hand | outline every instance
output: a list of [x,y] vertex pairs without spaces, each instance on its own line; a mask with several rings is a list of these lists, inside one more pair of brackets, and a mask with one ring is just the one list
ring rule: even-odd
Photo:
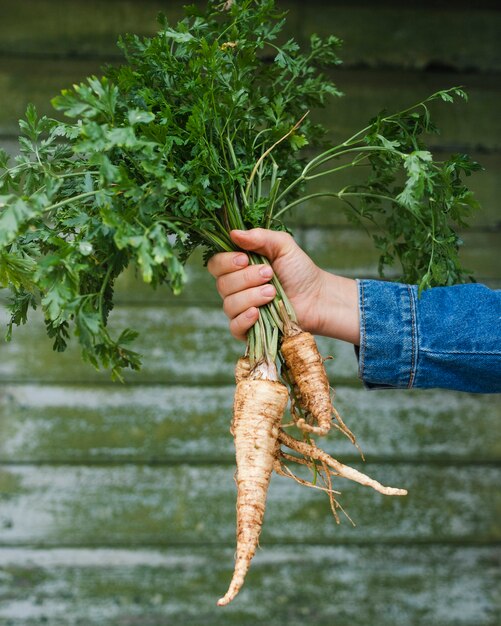
[[276,294],[276,290],[269,282],[275,272],[296,313],[300,327],[313,333],[334,337],[359,344],[358,288],[355,281],[330,274],[320,269],[296,243],[292,237],[286,233],[257,228],[246,231],[231,231],[231,238],[240,248],[261,254],[269,260],[273,269],[266,265],[250,265],[248,256],[240,252],[219,253],[209,260],[208,270],[217,279],[216,286],[224,301],[223,308],[230,321],[230,332],[238,339],[245,340],[247,332],[258,319],[258,307],[270,302]]

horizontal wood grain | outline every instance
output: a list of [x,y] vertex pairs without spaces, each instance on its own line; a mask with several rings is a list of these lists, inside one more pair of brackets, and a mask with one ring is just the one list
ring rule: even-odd
[[[360,278],[376,276],[378,253],[364,232],[350,229],[331,229],[318,227],[305,230],[301,242],[303,247],[317,264],[328,271]],[[499,251],[501,247],[501,231],[485,232],[466,231],[462,236],[463,245],[460,249],[460,259],[465,267],[473,272],[478,282],[487,282],[491,279],[495,280],[500,274]],[[388,277],[398,275],[401,268],[397,265],[393,268],[389,268],[386,273]],[[336,250],[343,253],[346,264],[343,268],[342,262],[337,256]]]
[[[0,626],[256,626],[499,626],[501,622],[501,404],[498,397],[436,390],[368,392],[357,378],[357,363],[352,346],[326,338],[318,340],[322,354],[336,357],[325,364],[336,393],[336,407],[355,433],[368,461],[363,464],[352,445],[337,432],[318,443],[332,454],[385,483],[410,489],[406,498],[389,498],[341,479],[334,482],[354,526],[345,518],[336,526],[325,494],[273,476],[260,546],[243,590],[233,604],[221,611],[214,604],[227,587],[233,566],[235,535],[234,450],[229,428],[233,394],[233,366],[245,347],[231,338],[214,283],[197,252],[187,265],[188,284],[181,297],[174,297],[166,287],[153,291],[129,269],[116,283],[117,307],[110,318],[113,333],[129,326],[142,331],[134,347],[144,355],[143,371],[126,374],[127,385],[113,384],[109,375],[82,363],[76,345],[63,354],[53,353],[39,313],[6,344],[0,340]],[[473,229],[464,233],[463,261],[485,284],[500,288],[501,198],[501,50],[499,44],[501,12],[494,0],[408,3],[360,0],[277,0],[278,8],[290,10],[284,37],[294,36],[304,44],[312,32],[342,36],[341,65],[332,76],[345,95],[313,115],[328,128],[330,142],[343,141],[381,109],[399,110],[439,89],[462,84],[470,95],[469,103],[433,105],[433,116],[442,133],[426,140],[440,159],[452,151],[467,151],[487,169],[467,180],[485,209],[472,218]],[[50,97],[122,57],[114,42],[122,32],[155,33],[155,15],[162,9],[173,22],[181,15],[182,0],[27,0],[0,3],[0,147],[16,155],[18,123],[29,101],[51,116]],[[301,246],[325,269],[351,277],[377,277],[377,253],[365,234],[351,227],[338,202],[320,198],[296,208],[286,219]],[[354,182],[353,174],[342,174],[309,184],[310,193],[335,189]],[[6,292],[0,292],[0,327],[7,323]]]
[[214,603],[225,590],[231,573],[233,548],[199,547],[138,550],[116,549],[0,549],[0,621],[11,626],[37,626],[48,623],[52,626],[170,626],[175,623],[181,626],[254,626],[268,623],[271,615],[275,626],[333,626],[349,626],[418,624],[424,626],[497,626],[501,618],[498,589],[501,582],[501,552],[499,547],[397,546],[267,546],[256,553],[244,587],[234,602],[223,610]]
[[[288,12],[287,27],[284,36],[294,36],[304,41],[313,33],[324,35],[332,33],[344,39],[340,55],[347,66],[360,65],[372,67],[394,67],[491,71],[499,71],[501,67],[498,39],[501,17],[496,10],[467,3],[451,8],[428,2],[425,11],[422,5],[380,2],[376,6],[368,2],[312,1],[306,4],[291,0],[278,0],[277,7]],[[93,56],[108,57],[116,54],[115,42],[121,33],[130,32],[148,35],[157,31],[156,14],[162,10],[173,23],[182,15],[182,2],[177,0],[166,3],[159,0],[147,0],[140,3],[129,0],[115,0],[103,4],[97,0],[74,0],[69,4],[63,0],[25,0],[22,5],[8,3],[2,9],[0,52],[6,55],[59,56]]]
[[[104,464],[131,463],[178,464],[184,462],[234,464],[233,442],[229,432],[235,386],[124,386],[119,384],[102,386],[10,385],[0,385],[0,463],[45,464]],[[354,388],[338,385],[336,391],[335,405],[355,434],[369,464],[381,459],[390,462],[432,462],[443,465],[454,463],[481,463],[501,461],[501,405],[495,395],[477,395],[435,390],[370,392],[359,386]],[[330,453],[352,463],[360,460],[358,452],[346,438],[334,430],[318,444]]]
[[[220,308],[208,308],[197,306],[138,306],[117,307],[110,317],[110,326],[113,332],[120,332],[126,327],[137,328],[142,334],[131,346],[144,356],[143,367],[140,372],[125,372],[126,380],[132,382],[144,382],[168,385],[182,383],[193,384],[223,384],[232,383],[234,379],[234,364],[244,350],[244,343],[235,340],[229,335],[227,319]],[[81,360],[79,350],[75,343],[64,353],[53,353],[51,340],[47,338],[41,317],[38,312],[31,315],[31,321],[26,325],[15,330],[15,336],[10,343],[2,344],[2,359],[0,363],[0,382],[15,381],[106,383],[110,382],[110,373],[98,372]],[[339,382],[356,377],[357,363],[353,347],[345,343],[323,338],[318,343],[323,354],[337,356],[336,365],[331,360],[327,364],[328,371],[334,375]],[[0,323],[4,324],[7,319],[5,312],[0,310]]]
[[[368,235],[363,231],[353,227],[326,224],[322,226],[294,227],[293,232],[297,243],[323,268],[334,273],[354,278],[378,278],[378,253]],[[132,266],[122,273],[115,283],[115,301],[120,305],[137,304],[148,306],[180,307],[190,305],[195,305],[207,308],[221,308],[222,302],[215,288],[215,281],[208,273],[204,265],[201,251],[196,251],[190,258],[186,266],[187,282],[181,295],[174,296],[168,286],[164,285],[154,290],[137,275],[136,269]],[[477,281],[485,283],[493,288],[498,288],[501,277],[501,269],[498,259],[498,252],[501,246],[501,231],[473,230],[461,234],[463,242],[460,253],[460,257],[465,267],[472,271]],[[401,268],[397,265],[386,269],[385,274],[388,279],[395,279],[401,274]],[[0,311],[9,299],[9,290],[0,290]],[[334,203],[330,207],[324,205],[324,216],[328,219],[330,213],[339,212],[339,207]],[[4,320],[8,313],[4,312]]]
[[[192,465],[161,466],[120,464],[115,466],[67,466],[5,465],[0,467],[0,546],[66,547],[77,546],[95,547],[193,544],[202,545],[219,544],[234,545],[235,529],[235,499],[234,466]],[[501,467],[458,465],[439,467],[428,464],[389,464],[365,463],[363,470],[384,484],[409,489],[409,496],[389,497],[343,479],[334,480],[333,487],[342,491],[339,501],[355,523],[355,528],[343,515],[340,525],[334,523],[326,494],[299,485],[290,479],[274,476],[270,488],[261,545],[276,543],[303,543],[328,544],[431,543],[478,544],[501,542],[501,493],[498,487],[501,480]],[[352,465],[362,470],[361,463]]]

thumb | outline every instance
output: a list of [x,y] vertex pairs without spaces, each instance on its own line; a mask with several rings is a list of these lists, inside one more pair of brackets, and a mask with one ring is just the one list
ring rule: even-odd
[[256,228],[248,230],[232,230],[230,233],[231,238],[240,248],[266,256],[271,263],[278,258],[286,255],[294,250],[297,246],[292,236],[284,232],[274,231],[261,228]]

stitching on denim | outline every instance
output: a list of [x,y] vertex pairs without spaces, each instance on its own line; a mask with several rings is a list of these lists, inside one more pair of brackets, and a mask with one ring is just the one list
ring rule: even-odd
[[411,358],[411,364],[409,380],[408,385],[408,389],[412,388],[416,372],[416,350],[417,352],[416,343],[416,338],[417,330],[415,314],[415,306],[413,294],[411,286],[407,285],[409,296],[409,303],[411,315],[412,336],[411,337],[412,342],[411,343],[412,347]]
[[481,355],[490,356],[501,356],[501,351],[482,351],[478,350],[470,351],[465,351],[455,350],[443,351],[433,350],[425,348],[421,348],[421,352],[443,356],[450,355],[448,354],[471,356],[483,356]]
[[360,289],[360,309],[362,325],[361,326],[362,334],[361,349],[360,353],[359,362],[360,377],[363,381],[364,375],[366,343],[365,320],[365,306],[364,285],[363,281],[359,281]]

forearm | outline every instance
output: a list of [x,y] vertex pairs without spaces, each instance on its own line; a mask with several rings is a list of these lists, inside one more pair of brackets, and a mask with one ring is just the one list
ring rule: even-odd
[[358,287],[355,280],[323,272],[318,304],[319,316],[318,327],[315,331],[316,334],[332,337],[358,345],[360,341],[360,321]]

